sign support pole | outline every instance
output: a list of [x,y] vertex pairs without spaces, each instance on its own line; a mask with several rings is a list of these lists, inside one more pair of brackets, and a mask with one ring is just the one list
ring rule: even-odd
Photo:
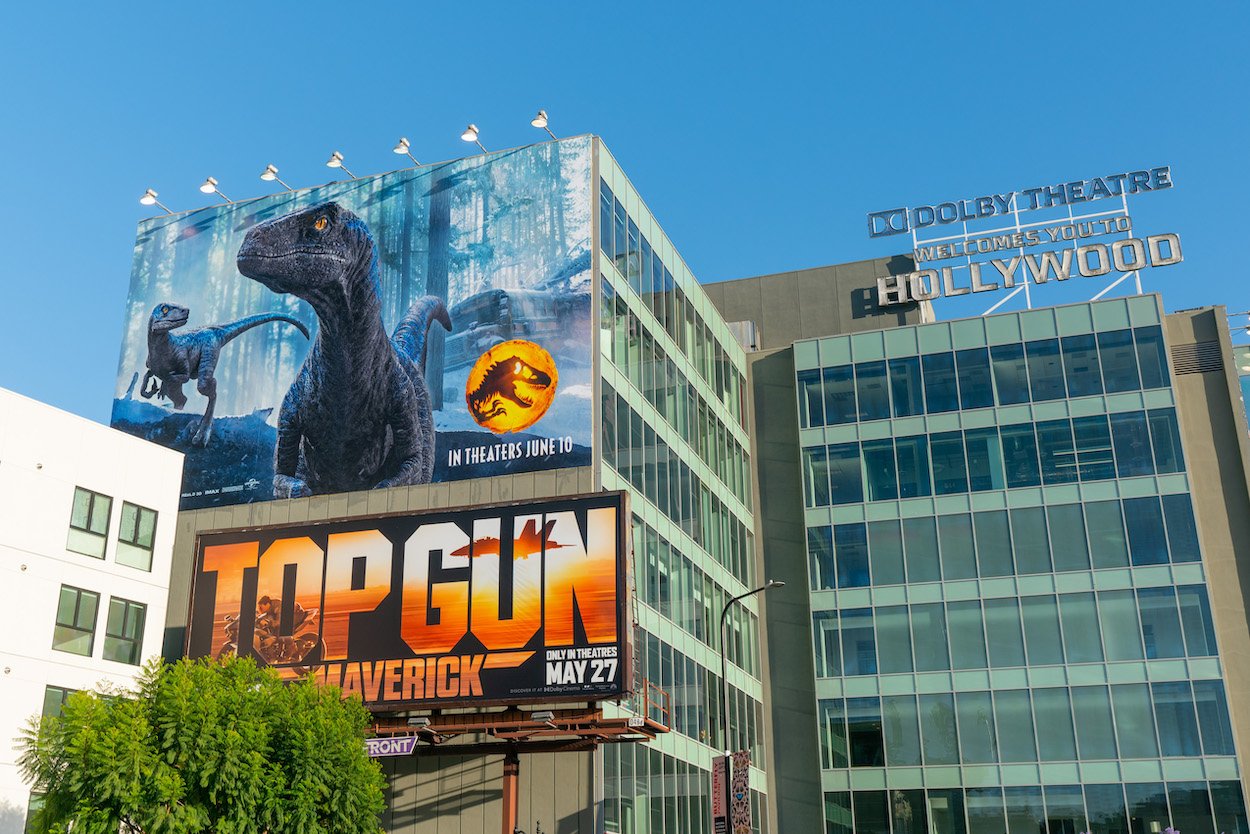
[[518,820],[519,776],[519,757],[514,747],[510,748],[505,755],[503,767],[502,802],[503,808],[501,834],[515,834]]

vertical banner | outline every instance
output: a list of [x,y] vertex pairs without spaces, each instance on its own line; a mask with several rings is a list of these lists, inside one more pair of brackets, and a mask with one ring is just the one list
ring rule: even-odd
[[711,796],[713,827],[714,834],[728,834],[726,795],[726,767],[728,758],[724,756],[716,756],[713,761],[711,787]]
[[750,800],[749,779],[750,755],[749,751],[738,751],[733,754],[731,792],[731,800],[732,834],[752,834],[752,813]]

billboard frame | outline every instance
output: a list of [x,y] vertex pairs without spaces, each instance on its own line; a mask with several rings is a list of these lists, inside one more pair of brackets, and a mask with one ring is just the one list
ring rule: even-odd
[[[182,657],[198,660],[209,655],[191,658],[192,624],[205,537],[224,535],[268,534],[285,529],[304,531],[327,526],[401,518],[408,519],[465,512],[518,509],[546,504],[616,497],[619,510],[616,535],[617,559],[625,564],[617,570],[616,588],[617,640],[620,646],[617,692],[592,698],[580,697],[564,700],[565,696],[551,695],[493,698],[486,697],[453,701],[432,699],[373,702],[362,700],[365,707],[376,715],[430,709],[462,709],[541,704],[623,702],[636,694],[633,688],[635,649],[633,636],[636,623],[633,595],[633,551],[630,497],[628,490],[602,490],[480,504],[470,504],[344,516],[297,522],[195,530],[192,572],[186,607],[186,633],[183,639]],[[280,668],[264,663],[263,668]]]

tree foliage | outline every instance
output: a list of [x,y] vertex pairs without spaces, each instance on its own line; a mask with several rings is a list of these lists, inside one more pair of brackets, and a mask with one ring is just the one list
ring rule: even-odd
[[60,716],[33,721],[23,740],[20,765],[34,790],[45,795],[33,821],[35,831],[105,834],[377,834],[384,802],[382,770],[367,756],[363,740],[371,717],[358,699],[342,700],[338,688],[321,686],[309,679],[284,684],[273,670],[258,667],[251,659],[230,657],[220,661],[184,660],[168,666],[154,661],[145,668],[135,692],[78,692],[69,697]]

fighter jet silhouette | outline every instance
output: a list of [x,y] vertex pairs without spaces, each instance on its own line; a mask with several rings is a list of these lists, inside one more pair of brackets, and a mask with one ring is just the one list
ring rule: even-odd
[[[514,542],[514,553],[520,553],[522,558],[529,558],[531,554],[541,553],[545,542],[546,549],[556,549],[568,546],[551,541],[547,538],[550,534],[556,522],[552,520],[546,522],[540,536],[538,531],[536,520],[531,518]],[[497,556],[501,555],[500,540],[495,537],[485,537],[473,540],[471,555],[469,545],[452,552],[451,556],[474,556],[493,555]]]

